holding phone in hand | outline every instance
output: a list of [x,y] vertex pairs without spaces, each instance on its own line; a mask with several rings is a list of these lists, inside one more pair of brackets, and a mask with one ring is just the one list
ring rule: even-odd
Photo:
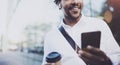
[[99,31],[94,31],[90,32],[85,32],[81,34],[82,48],[83,49],[87,47],[89,45],[94,46],[92,47],[100,48],[100,44],[101,36],[101,32]]
[[[103,51],[99,49],[100,47],[101,33],[100,31],[91,31],[93,32],[88,32],[82,33],[81,37],[82,43],[82,50],[79,52],[77,52],[81,55],[80,56],[86,64],[93,65],[112,65],[112,63],[110,59],[109,60],[109,56],[108,58],[107,56]],[[88,46],[89,45],[91,46]]]

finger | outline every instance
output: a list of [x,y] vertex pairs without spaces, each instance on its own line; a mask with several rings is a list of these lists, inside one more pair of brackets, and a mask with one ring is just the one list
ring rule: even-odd
[[82,59],[86,64],[87,65],[113,65],[111,61],[110,60],[106,61],[93,61],[87,58],[83,57],[81,57]]
[[96,62],[100,61],[100,62],[104,61],[104,58],[102,57],[97,56],[85,51],[79,51],[80,56],[81,58],[85,58],[89,60],[88,61]]
[[109,58],[108,57],[106,58],[94,55],[88,52],[80,50],[78,53],[80,54],[78,54],[80,58],[81,57],[85,62],[90,64],[91,65],[96,65],[96,63],[100,65],[109,65],[110,64],[111,65],[112,64]]
[[89,45],[89,47],[88,45],[86,49],[87,51],[88,52],[94,54],[94,55],[106,58],[107,57],[105,53],[98,48],[93,47]]
[[86,58],[82,57],[81,56],[82,60],[87,64],[85,65],[97,65],[96,62],[94,62]]

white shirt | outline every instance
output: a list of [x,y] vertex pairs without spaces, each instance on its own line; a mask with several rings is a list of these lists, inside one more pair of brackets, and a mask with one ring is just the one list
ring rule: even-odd
[[[101,38],[100,49],[106,53],[109,58],[110,56],[110,58],[114,65],[120,65],[120,48],[114,38],[107,24],[102,20],[96,19],[97,18],[86,17],[82,15],[82,16],[78,23],[76,24],[72,27],[69,26],[63,23],[62,24],[62,25],[67,33],[70,35],[77,45],[81,48],[81,33],[85,32],[100,31],[101,31]],[[59,28],[56,28],[52,30],[46,35],[44,45],[44,53],[43,64],[46,63],[45,58],[49,53],[54,51],[59,52],[62,56],[62,60],[61,58],[62,65],[86,65],[83,60],[79,57],[78,56],[77,54],[70,45],[58,29]]]

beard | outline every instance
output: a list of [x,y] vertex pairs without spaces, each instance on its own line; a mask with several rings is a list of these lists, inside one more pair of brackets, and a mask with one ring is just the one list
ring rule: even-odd
[[65,17],[71,20],[75,20],[79,18],[81,15],[82,5],[80,4],[72,4],[70,5],[65,7],[64,9],[64,13]]

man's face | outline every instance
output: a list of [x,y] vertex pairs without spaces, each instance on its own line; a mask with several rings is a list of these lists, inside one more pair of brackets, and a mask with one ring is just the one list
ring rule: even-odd
[[81,16],[81,12],[83,5],[83,0],[61,0],[60,5],[61,6],[65,17],[69,18],[70,19],[77,19]]

